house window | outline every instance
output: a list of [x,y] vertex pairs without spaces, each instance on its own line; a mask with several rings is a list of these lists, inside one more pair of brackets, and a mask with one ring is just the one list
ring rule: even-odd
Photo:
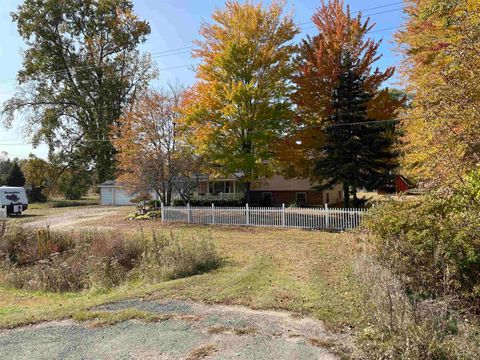
[[326,203],[328,204],[330,201],[329,196],[329,192],[327,192],[326,195]]
[[338,198],[341,199],[342,197],[342,191],[339,191],[338,194]]
[[201,195],[205,195],[205,194],[207,191],[207,183],[205,182],[199,182],[198,185],[198,194]]
[[304,192],[297,192],[296,195],[296,201],[297,205],[302,206],[306,206],[307,204],[307,200],[306,193]]
[[271,206],[272,204],[272,193],[270,192],[263,192],[262,195],[262,205],[265,206]]
[[232,182],[230,181],[211,181],[213,182],[209,182],[209,192],[210,194],[229,193],[233,192]]

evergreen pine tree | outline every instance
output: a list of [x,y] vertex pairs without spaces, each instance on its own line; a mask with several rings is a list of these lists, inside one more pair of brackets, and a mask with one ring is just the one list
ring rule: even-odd
[[9,186],[23,187],[25,184],[25,177],[18,163],[19,162],[14,161],[12,165],[8,174],[6,178],[6,185]]
[[323,157],[316,162],[314,172],[320,178],[325,180],[325,184],[321,188],[328,188],[337,183],[343,183],[344,191],[345,207],[350,207],[350,194],[353,194],[354,206],[358,205],[357,189],[363,187],[372,190],[387,180],[397,166],[397,152],[393,149],[394,139],[391,130],[387,130],[385,123],[373,124],[367,113],[367,105],[374,95],[364,91],[364,78],[360,75],[356,65],[352,60],[351,56],[348,52],[343,55],[338,84],[332,93],[332,114],[324,130],[325,140],[322,150]]

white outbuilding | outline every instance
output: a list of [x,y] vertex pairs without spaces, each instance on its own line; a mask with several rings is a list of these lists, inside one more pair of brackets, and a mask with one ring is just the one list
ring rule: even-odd
[[106,181],[98,186],[100,190],[101,205],[108,206],[119,206],[136,205],[130,201],[136,196],[133,194],[131,194],[119,184],[115,181]]

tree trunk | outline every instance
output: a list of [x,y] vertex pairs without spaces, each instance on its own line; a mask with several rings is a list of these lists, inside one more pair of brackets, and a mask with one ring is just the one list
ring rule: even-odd
[[345,208],[349,208],[350,206],[350,192],[349,185],[345,183],[343,184],[344,198],[344,206]]
[[245,187],[245,197],[246,203],[250,205],[251,199],[251,182],[246,182],[244,183]]
[[353,199],[353,204],[352,202],[353,207],[358,207],[358,205],[357,190],[354,186],[352,189]]
[[171,205],[172,189],[172,183],[170,182],[169,181],[167,185],[166,196],[166,205],[169,206]]

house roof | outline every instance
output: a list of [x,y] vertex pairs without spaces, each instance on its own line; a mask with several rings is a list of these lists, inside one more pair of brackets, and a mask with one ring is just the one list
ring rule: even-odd
[[109,180],[102,183],[97,186],[100,187],[117,187],[122,186],[122,184],[114,180]]

